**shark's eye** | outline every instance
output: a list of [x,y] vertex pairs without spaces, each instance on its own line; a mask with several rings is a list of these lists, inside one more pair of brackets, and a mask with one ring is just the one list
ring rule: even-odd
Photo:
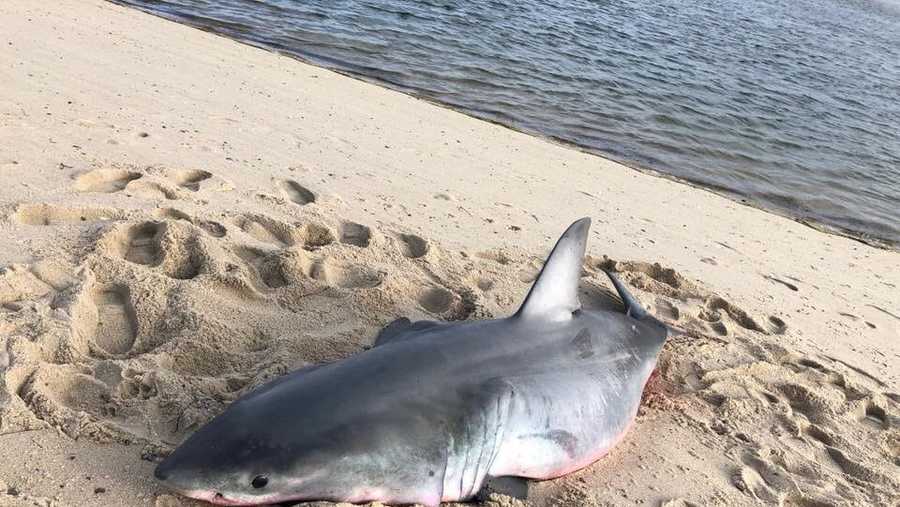
[[251,482],[252,487],[256,489],[260,489],[265,487],[268,482],[268,478],[264,475],[255,476]]

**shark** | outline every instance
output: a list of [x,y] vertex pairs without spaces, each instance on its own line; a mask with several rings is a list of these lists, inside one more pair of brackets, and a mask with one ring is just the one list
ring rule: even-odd
[[244,395],[191,435],[157,466],[154,475],[163,485],[183,495],[223,506],[318,500],[357,503],[419,504],[430,506],[473,498],[489,479],[509,476],[538,480],[554,479],[588,466],[603,456],[622,439],[635,420],[645,384],[653,371],[669,331],[665,325],[645,311],[613,273],[606,272],[623,303],[624,310],[583,310],[578,296],[590,219],[586,217],[573,223],[558,240],[518,311],[507,318],[458,322],[414,321],[400,317],[381,330],[370,349],[334,362],[305,367],[278,378]]

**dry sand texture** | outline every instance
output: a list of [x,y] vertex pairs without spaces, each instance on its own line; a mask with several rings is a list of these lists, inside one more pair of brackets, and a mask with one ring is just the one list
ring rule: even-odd
[[95,1],[40,4],[15,0],[0,5],[0,232],[0,505],[188,505],[159,489],[152,479],[153,462],[234,399],[265,381],[304,364],[334,360],[366,349],[380,326],[398,316],[452,320],[501,317],[516,309],[553,240],[571,220],[589,214],[595,222],[582,282],[582,300],[587,308],[616,305],[600,269],[616,270],[649,310],[675,328],[633,431],[606,459],[565,479],[531,484],[524,500],[495,493],[482,501],[492,505],[892,505],[900,493],[900,343],[900,255],[831,236],[705,192],[479,121],[380,88],[126,9]]

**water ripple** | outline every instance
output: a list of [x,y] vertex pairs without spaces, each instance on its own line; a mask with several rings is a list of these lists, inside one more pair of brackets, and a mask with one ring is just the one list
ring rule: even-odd
[[900,0],[660,0],[654,3],[635,0],[496,0],[475,2],[459,0],[117,0],[122,3],[353,74],[450,105],[471,114],[584,147],[618,159],[686,179],[796,217],[898,246],[900,239]]

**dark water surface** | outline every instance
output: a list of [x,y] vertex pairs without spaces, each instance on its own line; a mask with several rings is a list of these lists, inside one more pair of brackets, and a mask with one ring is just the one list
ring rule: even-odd
[[568,141],[606,155],[705,185],[788,215],[821,223],[868,239],[900,244],[900,0],[492,0],[117,0],[160,15],[376,81],[518,129]]

